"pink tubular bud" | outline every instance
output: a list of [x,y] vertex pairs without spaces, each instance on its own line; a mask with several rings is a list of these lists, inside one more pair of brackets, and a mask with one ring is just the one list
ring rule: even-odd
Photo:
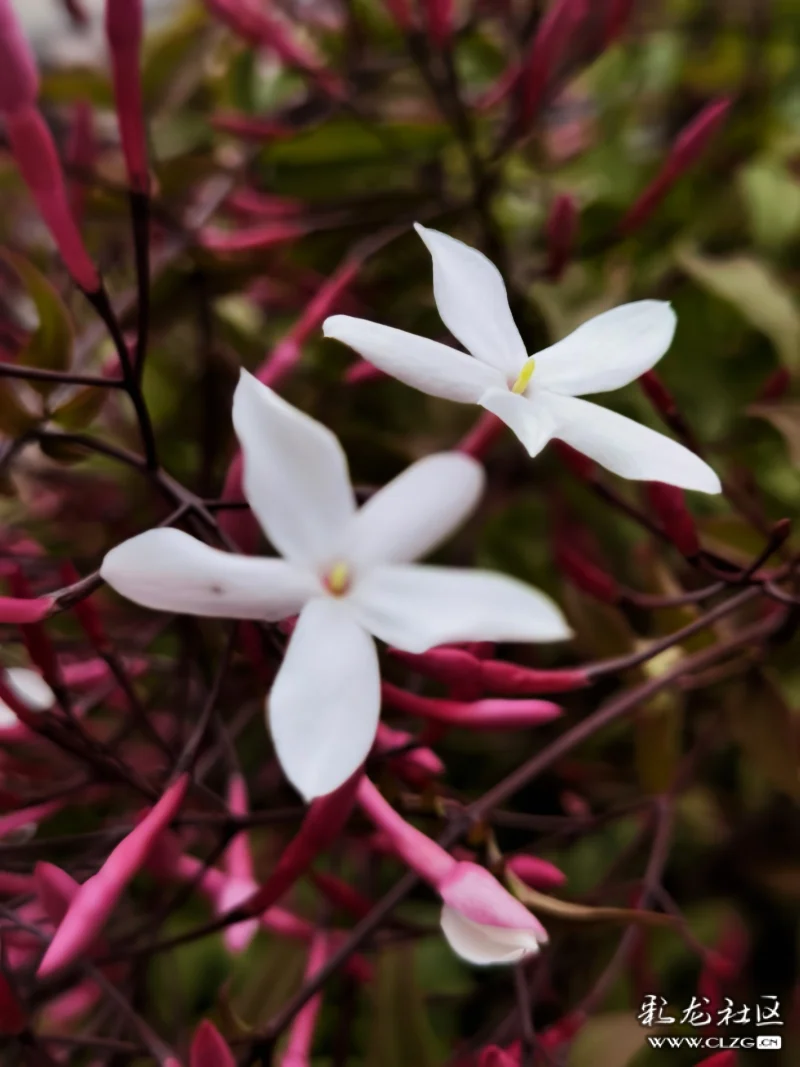
[[384,0],[385,4],[398,28],[405,32],[412,32],[414,29],[414,18],[412,14],[412,10],[409,0]]
[[519,1067],[519,1057],[514,1055],[509,1051],[503,1049],[497,1046],[490,1046],[481,1050],[478,1061],[478,1067]]
[[570,259],[577,233],[578,223],[578,211],[575,199],[567,194],[561,194],[554,200],[546,225],[547,249],[547,275],[550,280],[557,281],[561,276]]
[[605,21],[603,33],[605,47],[609,46],[623,34],[629,22],[635,0],[608,0],[605,16]]
[[[303,1007],[296,1016],[291,1026],[287,1045],[279,1067],[310,1067],[310,1057],[317,1020],[322,1003],[322,993],[316,993]],[[316,932],[312,941],[304,977],[307,980],[315,976],[325,965],[328,954],[328,938],[324,931]]]
[[555,562],[565,577],[577,588],[589,596],[607,604],[615,604],[619,602],[620,594],[616,581],[613,577],[586,557],[576,548],[567,543],[559,537],[554,547]]
[[552,444],[563,462],[575,477],[584,482],[593,482],[596,468],[593,461],[564,442],[555,439]]
[[592,683],[585,670],[579,668],[555,670],[540,670],[498,660],[488,660],[481,663],[481,673],[484,690],[519,695],[530,693],[553,693],[564,692],[586,687]]
[[19,1035],[27,1028],[27,1015],[8,978],[4,973],[0,971],[0,1035],[7,1036]]
[[334,876],[323,872],[311,872],[310,878],[332,904],[348,912],[353,916],[359,919],[369,913],[373,906],[373,902],[346,883]]
[[538,857],[522,854],[506,858],[506,868],[531,887],[544,890],[556,888],[565,885],[566,877],[562,871],[553,864]]
[[193,1037],[190,1053],[190,1067],[236,1067],[236,1061],[227,1043],[214,1025],[208,1020],[203,1020],[197,1028]]
[[77,224],[80,225],[84,217],[87,191],[87,181],[91,175],[95,164],[96,150],[93,123],[94,115],[91,103],[85,100],[78,100],[74,106],[68,144],[66,153],[69,166],[75,173],[70,181],[69,194],[70,210]]
[[244,140],[257,142],[277,140],[293,135],[295,131],[292,127],[269,119],[264,119],[237,112],[222,112],[211,116],[211,124],[216,130],[236,136]]
[[[430,748],[421,746],[408,749],[391,758],[391,765],[397,773],[411,783],[421,786],[443,773],[445,769],[443,762]],[[375,750],[380,753],[390,755],[394,752],[416,743],[415,736],[403,730],[396,730],[381,722],[378,726],[375,742]]]
[[34,879],[36,895],[50,922],[57,926],[64,918],[72,901],[79,891],[80,885],[66,872],[50,862],[38,862],[34,870]]
[[309,232],[308,226],[285,220],[275,220],[269,223],[233,231],[227,231],[209,227],[200,232],[200,242],[204,249],[218,253],[234,253],[258,251],[297,239]]
[[53,608],[55,603],[53,599],[48,597],[28,598],[0,597],[0,622],[5,623],[26,625],[39,622],[46,618]]
[[365,775],[359,783],[357,793],[358,805],[381,833],[391,849],[399,858],[422,878],[438,890],[448,875],[456,867],[456,860],[426,835],[409,824],[394,810]]
[[[79,623],[95,649],[100,650],[108,647],[108,640],[95,604],[94,604],[89,596],[73,604],[73,610]],[[61,578],[68,585],[73,585],[80,581],[80,575],[71,561],[65,559],[60,568]]]
[[531,124],[544,100],[554,75],[563,59],[573,34],[586,14],[584,0],[555,0],[542,17],[520,76],[521,97],[520,102],[519,125],[525,131]]
[[554,1050],[567,1043],[572,1041],[585,1024],[587,1017],[583,1012],[575,1011],[563,1017],[543,1030],[540,1039],[545,1049]]
[[226,208],[249,217],[258,217],[271,219],[302,214],[305,209],[304,201],[294,198],[263,194],[251,188],[241,188],[232,192],[225,202]]
[[551,702],[533,699],[526,700],[486,699],[470,702],[423,697],[403,690],[389,683],[382,683],[383,700],[397,710],[449,725],[470,729],[513,729],[542,724],[559,716],[563,712],[559,706]]
[[505,424],[490,412],[485,412],[478,420],[475,425],[456,446],[457,450],[478,459],[483,458],[492,446],[502,435],[505,429]]
[[445,877],[436,887],[444,904],[472,922],[483,926],[505,928],[533,932],[540,943],[547,941],[547,933],[539,922],[523,904],[508,892],[488,870],[470,862],[456,862]]
[[41,978],[51,974],[72,962],[94,942],[127,885],[144,864],[150,850],[180,809],[189,785],[189,775],[182,775],[165,793],[149,813],[114,849],[98,872],[81,885],[42,960],[37,973]]
[[676,402],[656,371],[650,369],[639,378],[640,386],[655,410],[667,421],[673,419],[678,413]]
[[454,7],[453,0],[423,0],[429,38],[433,46],[437,48],[444,48],[452,38],[454,18]]
[[265,883],[242,905],[249,914],[259,914],[267,909],[287,891],[305,872],[320,853],[336,840],[349,816],[355,801],[360,775],[360,770],[332,793],[313,801],[297,834],[283,851],[275,868]]
[[464,692],[468,692],[476,696],[483,692],[482,679],[482,661],[472,653],[460,648],[439,647],[420,654],[409,653],[393,648],[389,649],[390,654],[418,673]]
[[34,106],[39,93],[39,82],[38,73],[32,51],[24,35],[10,0],[0,0],[0,112],[8,114]]
[[726,1050],[712,1055],[698,1062],[697,1067],[736,1067],[737,1059],[737,1053],[733,1050]]
[[761,402],[773,402],[782,398],[787,392],[791,385],[791,375],[788,369],[781,367],[768,376],[762,387],[757,399]]
[[[65,800],[51,800],[32,806],[18,809],[0,817],[0,839],[28,825],[37,823],[61,811],[65,805]],[[4,736],[8,737],[9,731],[4,731]]]
[[70,211],[63,174],[51,133],[38,110],[33,105],[6,115],[6,131],[16,163],[73,279],[86,293],[96,293],[101,287],[99,275],[88,254]]
[[662,483],[652,482],[646,484],[646,492],[650,504],[658,516],[659,522],[665,534],[685,557],[691,559],[696,557],[700,551],[699,537],[693,517],[686,506],[684,492],[679,488]]
[[386,373],[365,360],[360,360],[349,367],[345,372],[343,380],[348,384],[354,385],[369,381],[379,380],[386,377]]
[[147,194],[149,186],[149,177],[140,67],[140,55],[143,31],[143,17],[142,0],[106,0],[105,29],[110,51],[114,89],[121,142],[130,184],[135,192]]
[[[224,865],[227,876],[231,879],[255,884],[252,858],[247,833],[241,830],[233,836],[224,856]],[[228,805],[230,813],[235,816],[246,816],[250,812],[246,784],[241,775],[235,775],[230,779],[228,794]]]
[[706,106],[679,134],[662,168],[620,222],[620,230],[627,235],[639,227],[648,219],[678,179],[695,164],[726,118],[731,105],[731,99],[722,98]]
[[295,36],[290,27],[279,21],[276,16],[252,0],[205,0],[206,6],[211,14],[227,25],[231,30],[254,46],[271,50],[285,63],[311,75],[328,94],[340,99],[344,91],[340,79],[323,67],[318,56]]

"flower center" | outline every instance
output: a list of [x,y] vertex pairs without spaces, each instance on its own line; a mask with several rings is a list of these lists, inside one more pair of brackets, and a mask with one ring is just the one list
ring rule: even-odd
[[513,393],[522,394],[526,389],[535,370],[535,358],[529,357],[524,364],[515,382],[511,388]]
[[348,592],[351,584],[352,575],[349,567],[347,563],[343,561],[338,561],[331,566],[324,577],[323,582],[329,593],[334,596],[341,596]]

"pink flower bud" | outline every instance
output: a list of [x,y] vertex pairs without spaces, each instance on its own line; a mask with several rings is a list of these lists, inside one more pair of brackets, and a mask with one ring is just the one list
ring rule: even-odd
[[405,713],[419,716],[449,725],[471,729],[512,729],[535,725],[550,721],[561,714],[561,707],[548,701],[530,699],[511,700],[491,698],[470,702],[423,697],[398,688],[389,683],[382,683],[383,700],[392,707]]
[[4,871],[0,871],[0,895],[7,896],[30,895],[34,889],[34,884],[33,877],[30,875]]
[[432,45],[437,48],[444,48],[452,38],[454,18],[454,7],[453,0],[424,0],[423,6],[425,13],[428,31],[428,35]]
[[360,384],[363,382],[379,380],[386,377],[386,373],[365,360],[361,360],[349,366],[345,372],[343,380],[348,384]]
[[189,786],[189,775],[182,775],[165,793],[149,813],[114,849],[98,872],[81,885],[42,960],[37,973],[42,978],[69,964],[94,941],[110,915],[127,885],[142,867],[153,844],[175,816],[180,808]]
[[51,923],[56,926],[62,922],[72,902],[80,889],[80,885],[66,872],[49,862],[38,862],[34,869],[34,879],[37,897]]
[[695,164],[726,118],[731,105],[731,99],[722,98],[708,105],[681,131],[660,171],[623,218],[620,224],[621,231],[627,234],[639,227],[647,220],[675,183],[691,167]]
[[698,1062],[697,1067],[736,1067],[737,1059],[737,1053],[733,1050],[726,1050],[712,1055]]
[[415,27],[415,22],[411,6],[408,0],[384,0],[385,4],[396,24],[402,31],[407,32],[413,31]]
[[312,881],[325,895],[333,905],[346,911],[358,919],[362,918],[369,913],[373,906],[373,902],[346,883],[334,876],[323,872],[316,872],[312,871],[310,875]]
[[612,604],[618,603],[620,595],[616,581],[613,577],[586,557],[576,548],[566,542],[563,537],[558,536],[554,548],[555,564],[570,582],[587,595],[605,603]]
[[94,115],[91,103],[86,100],[80,100],[74,105],[68,145],[66,152],[69,168],[77,172],[70,181],[69,190],[69,200],[71,213],[77,224],[81,224],[84,215],[87,192],[87,181],[93,172],[97,148],[94,136],[93,120]]
[[112,72],[121,142],[130,184],[134,191],[145,194],[149,187],[149,178],[140,68],[140,57],[143,29],[143,17],[142,0],[106,0],[105,29],[111,55]]
[[[445,767],[440,758],[429,748],[421,746],[412,748],[393,757],[390,762],[395,771],[412,784],[422,786],[432,778],[444,774]],[[381,722],[378,726],[375,742],[375,750],[380,753],[387,754],[415,743],[414,735],[404,731],[394,729]]]
[[4,973],[0,970],[0,1035],[7,1036],[19,1035],[27,1028],[27,1015],[8,978]]
[[508,1051],[504,1050],[497,1046],[490,1046],[483,1049],[479,1056],[478,1063],[478,1067],[519,1067],[519,1058]]
[[39,79],[34,57],[22,30],[10,0],[0,0],[0,112],[7,114],[32,107],[37,99],[39,90]]
[[218,253],[234,253],[260,251],[296,239],[309,233],[309,226],[298,223],[280,219],[260,225],[231,231],[208,227],[200,232],[200,244],[206,249]]
[[688,558],[695,558],[700,552],[699,537],[694,520],[685,503],[685,496],[683,490],[663,483],[646,483],[646,491],[649,502],[656,513],[663,531],[682,554]]
[[608,0],[607,8],[605,14],[605,22],[603,34],[605,47],[609,46],[623,34],[628,24],[635,0]]
[[542,17],[520,76],[521,94],[519,121],[521,130],[527,130],[544,100],[552,78],[562,61],[573,34],[582,21],[586,12],[583,0],[555,0]]
[[341,81],[334,74],[323,67],[318,56],[295,36],[290,27],[252,0],[204,0],[211,14],[227,25],[235,33],[255,46],[273,51],[285,64],[310,74],[329,95],[340,99],[344,91]]
[[483,458],[505,430],[505,424],[498,418],[490,412],[485,412],[480,417],[475,425],[456,446],[457,450],[478,459]]
[[[66,802],[62,800],[51,800],[39,804],[21,808],[0,817],[0,839],[30,824],[36,824],[55,814],[64,808]],[[3,737],[9,740],[8,733],[4,730]]]
[[439,893],[443,903],[441,922],[443,931],[453,950],[463,958],[475,964],[515,962],[537,951],[540,943],[547,940],[546,933],[534,916],[486,870],[473,863],[457,861],[432,840],[403,820],[384,799],[372,783],[365,776],[359,784],[358,801],[363,811],[378,829],[396,855]]
[[257,915],[263,912],[278,900],[305,872],[320,853],[336,840],[349,816],[356,798],[360,775],[360,770],[332,793],[313,801],[296,836],[283,851],[274,870],[267,880],[245,905],[248,913]]
[[568,1014],[545,1028],[541,1035],[542,1045],[548,1050],[553,1050],[573,1040],[586,1022],[586,1015],[582,1012],[576,1011]]
[[540,670],[498,660],[485,660],[481,665],[481,674],[483,685],[486,690],[519,695],[538,692],[555,693],[569,691],[586,687],[592,683],[585,669],[578,668],[555,670]]
[[562,871],[550,862],[534,856],[523,854],[519,854],[506,859],[506,868],[527,884],[536,889],[546,890],[555,888],[565,885],[566,877]]
[[758,396],[759,402],[773,402],[782,398],[788,391],[791,385],[791,375],[787,368],[781,367],[768,376]]
[[0,623],[29,624],[40,622],[50,613],[54,606],[54,599],[47,597],[27,598],[0,597]]
[[219,112],[211,117],[211,124],[217,130],[234,135],[244,140],[261,142],[276,140],[292,136],[295,132],[293,127],[272,120],[253,117],[249,115],[235,112]]
[[70,210],[63,174],[51,133],[38,110],[33,105],[6,115],[6,132],[17,165],[73,279],[86,293],[96,293],[101,287],[99,275],[87,252]]
[[570,259],[578,229],[578,212],[575,199],[569,195],[563,194],[557,197],[553,203],[546,225],[547,249],[547,275],[550,280],[557,281],[561,276]]
[[422,675],[440,682],[450,687],[455,687],[461,692],[469,693],[476,696],[483,692],[482,661],[472,653],[460,648],[448,647],[439,647],[420,654],[409,653],[393,648],[388,649],[391,655]]
[[589,482],[593,480],[596,468],[593,461],[564,442],[554,439],[553,445],[561,459],[575,477],[582,481]]
[[[322,1004],[322,993],[317,993],[307,1002],[296,1016],[290,1030],[287,1046],[280,1062],[281,1067],[310,1067],[310,1058],[317,1018]],[[312,941],[305,973],[305,980],[310,979],[322,969],[326,962],[328,954],[328,938],[324,932],[317,932]]]
[[305,204],[300,199],[261,193],[252,188],[245,188],[234,190],[225,202],[227,208],[232,211],[245,216],[271,219],[302,214],[305,210]]
[[208,1020],[203,1020],[196,1029],[193,1039],[190,1052],[190,1067],[236,1067],[236,1061],[227,1043],[213,1024]]
[[651,370],[644,373],[639,379],[639,384],[656,411],[667,420],[674,418],[677,413],[677,406],[674,398],[665,385],[656,371]]

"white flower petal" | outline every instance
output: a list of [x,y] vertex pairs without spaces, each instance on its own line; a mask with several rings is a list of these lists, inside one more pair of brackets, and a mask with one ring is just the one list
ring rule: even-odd
[[125,597],[148,608],[186,614],[236,619],[253,619],[276,621],[296,614],[309,598],[321,592],[321,587],[312,573],[281,560],[240,556],[217,550],[176,529],[164,528],[148,531],[125,542],[110,551],[103,561],[100,572],[105,581]]
[[555,436],[616,474],[634,480],[658,481],[678,487],[710,493],[719,493],[721,489],[719,478],[710,466],[687,448],[668,437],[619,414],[595,404],[573,397],[548,394],[547,404],[557,424]]
[[515,434],[532,457],[537,456],[551,439],[555,431],[555,423],[540,395],[529,397],[514,393],[507,389],[493,389],[487,391],[479,400],[480,405],[501,419]]
[[571,632],[559,608],[543,593],[511,577],[486,571],[402,564],[377,566],[358,582],[349,598],[363,626],[388,644],[407,652],[420,653],[440,644],[468,641],[527,641],[546,642],[568,639]]
[[486,389],[506,383],[497,371],[476,359],[449,346],[403,331],[351,316],[337,315],[326,319],[322,326],[324,335],[347,344],[381,370],[402,382],[430,395],[462,403],[475,403]]
[[434,294],[440,317],[451,333],[478,359],[498,369],[513,384],[528,354],[510,311],[505,283],[497,267],[481,252],[444,233],[415,224],[415,229],[428,248],[433,260]]
[[372,639],[355,620],[347,602],[325,597],[309,603],[301,614],[267,702],[270,727],[278,758],[287,777],[307,801],[334,791],[363,763],[374,741],[380,711],[380,680],[377,653]]
[[431,455],[415,463],[371,497],[355,516],[347,546],[347,554],[357,567],[378,562],[410,562],[427,554],[450,536],[474,509],[482,493],[485,479],[482,465],[463,453],[450,452]]
[[672,341],[676,325],[676,317],[668,301],[644,300],[619,306],[595,317],[580,326],[564,339],[535,355],[536,364],[529,391],[540,387],[566,395],[579,395],[615,390],[633,381],[656,364],[667,351]]
[[441,924],[444,935],[454,952],[466,961],[475,965],[510,964],[539,952],[539,943],[531,931],[488,926],[474,922],[455,909],[444,906],[441,913]]
[[234,396],[233,423],[243,451],[245,495],[270,540],[282,555],[293,561],[318,564],[339,552],[341,535],[355,512],[355,504],[345,455],[338,440],[330,430],[289,404],[247,372],[243,370]]
[[[28,668],[12,667],[3,672],[4,682],[17,698],[33,712],[48,710],[55,702],[55,696],[49,685],[38,672]],[[0,700],[0,730],[15,728],[20,724],[16,714],[4,701]]]

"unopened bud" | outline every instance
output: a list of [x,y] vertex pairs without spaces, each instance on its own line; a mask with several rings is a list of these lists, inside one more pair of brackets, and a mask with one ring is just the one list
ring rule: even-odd
[[684,492],[679,488],[659,482],[646,483],[646,491],[649,502],[658,517],[662,530],[683,555],[688,558],[695,558],[700,552],[699,538],[694,520],[686,505]]

